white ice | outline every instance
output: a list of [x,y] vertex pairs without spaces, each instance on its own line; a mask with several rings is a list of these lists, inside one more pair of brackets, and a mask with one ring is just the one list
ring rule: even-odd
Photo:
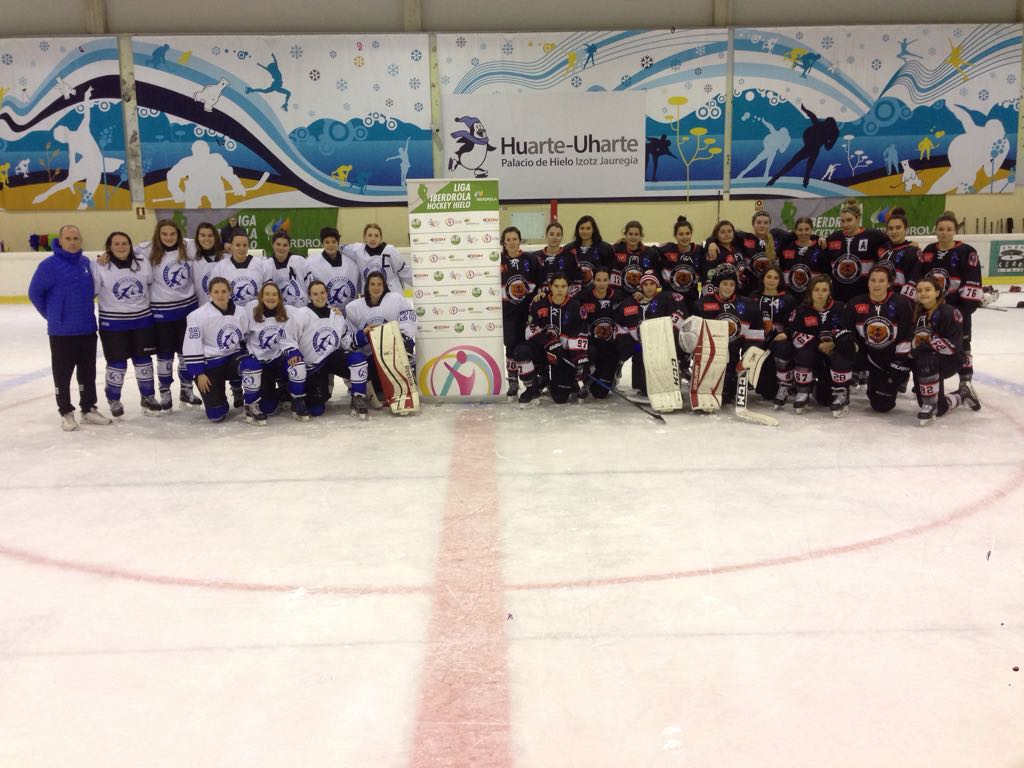
[[662,426],[622,401],[539,407],[427,405],[416,417],[400,419],[378,411],[358,424],[341,401],[321,420],[302,425],[282,414],[260,431],[235,418],[218,427],[194,411],[144,418],[129,377],[123,423],[61,433],[52,394],[44,322],[27,306],[1,306],[0,422],[3,438],[0,514],[0,766],[70,768],[512,766],[523,768],[771,767],[1018,768],[1024,764],[1024,673],[1012,669],[1024,665],[1024,343],[1024,312],[1004,293],[1005,312],[982,310],[975,314],[975,364],[983,411],[957,410],[928,429],[918,428],[909,396],[886,417],[869,413],[860,392],[848,417],[838,422],[819,409],[799,417],[786,410],[777,429],[738,422],[729,415],[675,414]]

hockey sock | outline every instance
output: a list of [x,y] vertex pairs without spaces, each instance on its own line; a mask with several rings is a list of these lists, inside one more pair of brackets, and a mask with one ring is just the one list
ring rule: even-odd
[[188,371],[183,359],[179,355],[177,369],[180,383],[183,388],[192,389],[193,379],[191,375],[189,375]]
[[107,362],[105,376],[105,394],[108,401],[116,401],[121,399],[121,394],[127,366],[127,361]]
[[154,371],[151,357],[146,356],[133,357],[132,361],[138,386],[140,393],[143,397],[152,397],[155,395],[154,380]]
[[240,372],[242,376],[242,387],[244,395],[244,402],[247,406],[256,403],[260,400],[260,392],[262,384],[262,366],[253,357],[246,357],[240,365]]
[[349,367],[350,376],[349,383],[350,392],[354,394],[357,393],[366,394],[367,389],[368,371],[368,365],[366,357],[363,353],[357,351],[346,354],[346,361]]
[[287,367],[288,379],[288,392],[292,398],[305,397],[306,381],[307,372],[305,363],[301,355],[296,352],[289,357],[297,358],[297,362],[293,363],[288,363]]
[[161,391],[169,391],[173,382],[173,355],[171,358],[158,356],[156,368],[158,384]]

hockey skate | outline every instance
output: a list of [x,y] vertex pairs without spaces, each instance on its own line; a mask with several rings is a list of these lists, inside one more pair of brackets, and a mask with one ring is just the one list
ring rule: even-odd
[[119,400],[108,400],[108,404],[111,413],[111,417],[115,419],[120,419],[124,414],[124,408],[122,402]]
[[351,414],[361,420],[366,420],[368,415],[367,396],[363,393],[353,393],[351,401]]
[[519,396],[518,400],[521,408],[527,408],[540,405],[540,388],[535,384],[529,384],[526,388]]
[[154,396],[145,396],[141,398],[141,406],[145,415],[150,416],[158,416],[162,415],[163,410],[160,404]]
[[796,393],[793,405],[795,414],[799,415],[805,412],[810,399],[810,395],[809,391],[803,390],[798,390]]
[[934,403],[922,403],[917,416],[919,426],[929,426],[935,422],[937,414],[937,405]]
[[232,386],[231,390],[232,392],[232,407],[236,409],[242,408],[244,405],[244,394],[242,388]]
[[99,412],[97,408],[94,407],[88,411],[87,411],[82,414],[82,423],[93,425],[108,425],[112,423],[112,419]]
[[247,423],[254,426],[264,427],[267,426],[267,415],[263,413],[260,407],[259,400],[258,402],[245,404],[245,418]]
[[193,407],[201,406],[204,402],[200,398],[195,395],[192,385],[181,385],[179,393],[179,401],[186,407],[192,408]]
[[165,390],[161,389],[159,393],[161,409],[164,411],[172,411],[173,403],[171,392],[169,389]]
[[789,393],[789,384],[779,384],[778,390],[773,402],[774,408],[777,410],[782,409],[785,405],[788,399]]
[[304,422],[308,422],[310,418],[304,397],[293,397],[291,401],[291,411],[294,419]]
[[833,387],[832,392],[832,401],[830,406],[831,412],[834,418],[840,418],[848,413],[850,401],[850,395],[849,390],[845,387]]
[[967,380],[962,380],[958,388],[957,393],[960,397],[963,404],[968,406],[974,411],[979,411],[982,407],[976,391],[971,380]]

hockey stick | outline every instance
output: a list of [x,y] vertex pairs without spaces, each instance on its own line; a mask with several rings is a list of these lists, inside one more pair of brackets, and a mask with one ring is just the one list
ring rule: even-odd
[[[596,383],[600,386],[651,417],[663,423],[667,423],[662,415],[647,409],[641,404],[633,401],[617,390],[611,385],[588,374],[587,380]],[[575,371],[576,367],[567,359],[561,356],[560,360]]]
[[1008,311],[1008,308],[1000,307],[992,305],[985,305],[983,304],[979,306],[981,309],[985,309],[1004,312]]
[[[269,178],[270,172],[269,171],[263,173],[259,180],[254,185],[243,188],[243,194],[237,197],[245,197],[249,194],[262,188]],[[151,205],[154,204],[169,202],[182,202],[173,196],[151,200]]]
[[736,393],[735,398],[735,414],[740,419],[752,423],[768,426],[779,426],[779,420],[766,414],[756,413],[747,409],[747,397],[748,391],[747,372],[745,369],[738,372]]

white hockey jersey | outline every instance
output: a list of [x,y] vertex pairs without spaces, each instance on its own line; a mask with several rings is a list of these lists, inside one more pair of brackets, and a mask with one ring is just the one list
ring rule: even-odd
[[360,275],[357,261],[350,255],[346,256],[343,252],[339,252],[335,260],[328,260],[325,254],[321,252],[320,254],[310,255],[307,260],[309,271],[309,280],[319,280],[327,286],[328,300],[328,306],[344,309],[357,296],[360,282]]
[[[195,247],[193,240],[185,239],[179,248],[165,252],[159,263],[153,266],[153,279],[150,298],[154,319],[158,322],[180,320],[197,307],[197,298],[193,280],[193,271]],[[136,247],[136,254],[148,260],[152,250],[151,242],[143,242]],[[185,259],[179,259],[179,250],[185,248]]]
[[259,291],[265,283],[273,280],[273,269],[268,258],[249,254],[243,263],[235,262],[233,258],[226,258],[216,263],[211,273],[211,277],[222,277],[228,280],[230,286],[232,302],[239,306],[247,306],[257,300]]
[[283,265],[272,256],[269,258],[273,272],[273,280],[279,289],[284,303],[292,307],[305,307],[308,302],[307,288],[309,279],[309,269],[306,259],[300,255],[290,254]]
[[148,260],[132,254],[124,263],[111,257],[105,266],[95,262],[91,266],[95,293],[98,298],[99,330],[104,331],[126,331],[153,325],[153,315],[150,304],[150,289],[153,278],[152,268]]
[[338,310],[326,307],[326,314],[308,307],[288,309],[293,332],[297,339],[299,347],[307,365],[316,366],[336,350],[351,351],[355,348],[354,340],[344,315]]
[[285,307],[289,316],[287,321],[279,321],[272,315],[266,315],[262,321],[257,321],[254,316],[255,303],[245,308],[244,342],[248,353],[262,363],[269,363],[290,350],[298,349],[298,342],[295,340],[291,315],[297,310]]
[[360,277],[360,293],[365,293],[367,275],[371,272],[380,270],[386,277],[389,291],[402,295],[405,288],[412,286],[412,271],[410,266],[395,247],[387,244],[383,244],[383,250],[378,254],[371,254],[365,243],[354,243],[345,247],[344,253],[353,257],[359,267]]
[[201,306],[210,302],[209,291],[209,281],[213,276],[213,270],[217,263],[227,257],[222,254],[214,254],[215,259],[202,255],[198,255],[193,263],[193,281],[198,303]]
[[375,306],[369,306],[366,297],[362,297],[350,303],[345,312],[350,330],[357,342],[364,351],[368,351],[369,346],[365,341],[363,330],[367,325],[381,325],[390,321],[398,321],[402,335],[415,340],[417,325],[416,314],[410,302],[402,296],[389,291],[383,295],[379,304]]
[[190,375],[194,377],[202,373],[208,368],[216,367],[227,362],[242,351],[242,346],[246,324],[245,309],[229,303],[227,310],[222,311],[211,302],[191,312],[188,316],[182,355]]

